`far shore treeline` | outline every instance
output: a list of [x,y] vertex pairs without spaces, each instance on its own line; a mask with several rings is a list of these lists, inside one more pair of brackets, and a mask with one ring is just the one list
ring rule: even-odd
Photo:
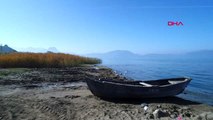
[[43,67],[52,68],[68,67],[79,66],[85,64],[97,64],[101,63],[101,61],[100,59],[84,57],[76,55],[67,54],[61,53],[11,53],[7,54],[0,54],[0,68],[40,68],[45,68]]

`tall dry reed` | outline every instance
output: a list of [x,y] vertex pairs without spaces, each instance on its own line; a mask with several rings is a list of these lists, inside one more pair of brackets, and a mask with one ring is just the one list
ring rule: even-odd
[[78,66],[84,64],[97,64],[101,63],[101,60],[99,59],[93,58],[83,57],[76,55],[67,54],[59,53],[12,53],[8,54],[0,54],[0,67],[5,68],[25,67],[28,68],[42,68],[47,67],[52,68],[63,67],[67,67]]

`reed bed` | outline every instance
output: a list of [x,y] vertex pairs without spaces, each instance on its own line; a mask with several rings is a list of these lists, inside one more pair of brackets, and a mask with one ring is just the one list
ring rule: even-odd
[[101,61],[100,59],[84,57],[76,55],[67,54],[59,53],[11,53],[9,54],[0,54],[0,67],[3,68],[53,68],[66,67],[70,67],[77,66],[85,64],[97,64],[101,63]]

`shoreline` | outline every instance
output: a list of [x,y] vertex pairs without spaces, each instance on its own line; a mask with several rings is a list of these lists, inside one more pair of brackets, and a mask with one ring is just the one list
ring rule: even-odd
[[[132,101],[116,101],[104,100],[92,95],[84,81],[86,79],[92,79],[107,78],[119,80],[126,80],[125,77],[115,74],[112,69],[102,66],[86,66],[82,67],[62,68],[50,68],[28,69],[0,69],[1,73],[5,73],[0,76],[0,119],[6,120],[15,119],[68,119],[75,119],[79,120],[84,119],[102,119],[106,120],[119,119],[129,120],[140,119],[155,119],[156,117],[162,119],[176,119],[180,117],[187,120],[194,119],[213,119],[213,106],[182,99],[183,98],[174,97],[154,99],[148,99]],[[147,105],[147,110],[143,109]]]

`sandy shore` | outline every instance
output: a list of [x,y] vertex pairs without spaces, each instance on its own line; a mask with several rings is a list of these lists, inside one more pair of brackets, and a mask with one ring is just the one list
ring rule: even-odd
[[[84,81],[85,79],[89,79],[109,78],[119,80],[125,80],[126,78],[115,74],[112,70],[104,67],[90,66],[80,67],[57,69],[46,68],[40,69],[0,69],[0,120],[19,120],[23,119],[32,120],[93,120],[141,120],[150,119],[175,120],[179,118],[190,120],[213,120],[213,107],[203,104],[182,99],[175,97],[155,99],[150,99],[126,101],[117,101],[103,100],[92,95]],[[143,108],[149,108],[146,110]]]

